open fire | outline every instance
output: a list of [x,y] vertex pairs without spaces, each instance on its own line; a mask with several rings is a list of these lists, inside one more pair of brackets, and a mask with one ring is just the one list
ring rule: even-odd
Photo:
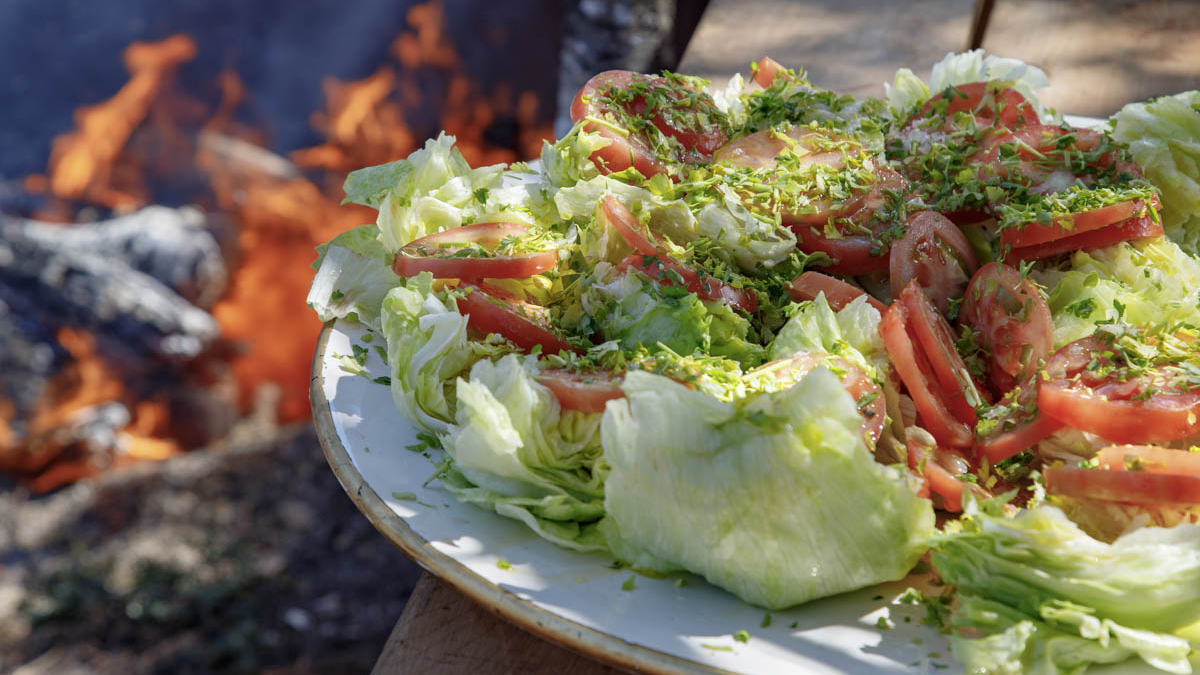
[[[27,177],[25,190],[46,197],[45,205],[20,231],[34,246],[50,223],[73,223],[98,211],[119,216],[103,224],[106,231],[120,231],[129,216],[169,195],[196,203],[207,213],[204,228],[228,274],[202,276],[206,287],[186,293],[183,325],[199,326],[193,310],[216,322],[217,334],[185,335],[196,349],[143,355],[146,362],[130,366],[126,356],[115,360],[103,345],[112,339],[76,325],[42,326],[59,363],[27,410],[0,393],[0,468],[28,478],[34,490],[45,491],[112,466],[168,457],[184,450],[218,441],[230,425],[217,413],[197,431],[198,407],[181,404],[179,390],[206,392],[205,410],[226,405],[234,417],[247,414],[256,393],[270,387],[279,392],[273,414],[279,423],[307,418],[308,369],[320,325],[304,307],[316,244],[375,216],[368,209],[341,205],[341,182],[348,170],[405,157],[438,127],[458,136],[459,146],[470,163],[480,165],[534,156],[551,131],[536,94],[501,85],[487,92],[467,76],[437,0],[410,8],[407,28],[393,42],[386,62],[360,81],[325,81],[326,110],[315,112],[310,121],[326,141],[283,157],[267,149],[264,131],[238,122],[238,113],[253,97],[234,71],[219,76],[219,100],[204,101],[179,87],[177,73],[204,47],[185,34],[127,47],[123,58],[131,78],[110,100],[76,110],[76,129],[55,139],[46,173]],[[64,228],[69,233],[100,226],[88,224]]]

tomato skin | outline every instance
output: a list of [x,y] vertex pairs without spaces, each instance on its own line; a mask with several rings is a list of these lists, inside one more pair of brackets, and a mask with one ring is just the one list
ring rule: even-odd
[[970,447],[974,442],[973,431],[953,415],[947,407],[942,393],[934,382],[930,369],[920,365],[918,358],[924,358],[916,349],[907,329],[911,320],[904,302],[894,302],[884,314],[879,328],[885,347],[896,370],[912,398],[923,425],[927,428],[938,442],[950,447],[963,448]]
[[770,57],[765,56],[757,62],[754,70],[752,80],[764,88],[770,87],[779,72],[784,69],[783,66]]
[[1062,238],[1042,244],[1010,249],[1003,257],[1006,263],[1026,262],[1080,250],[1090,250],[1137,239],[1163,236],[1164,232],[1161,221],[1156,222],[1148,216],[1129,218],[1119,223],[1098,229]]
[[460,287],[467,291],[465,295],[457,299],[457,307],[460,313],[466,316],[470,327],[487,334],[496,333],[508,339],[524,351],[529,352],[540,345],[544,354],[554,354],[564,351],[575,351],[571,345],[544,326],[521,313],[518,309],[524,303],[495,289],[485,289],[478,285],[465,283]]
[[1100,467],[1112,470],[1126,470],[1126,457],[1136,460],[1137,471],[1200,476],[1200,453],[1149,445],[1117,445],[1103,448],[1097,456]]
[[653,236],[642,232],[640,220],[618,199],[613,195],[607,195],[600,200],[601,212],[608,224],[612,226],[622,238],[637,254],[646,255],[656,255],[660,253],[657,243],[649,237]]
[[[647,177],[670,172],[669,162],[657,156],[647,139],[631,129],[627,135],[602,124],[588,122],[583,126],[586,131],[596,133],[611,141],[609,145],[594,152],[592,158],[603,173],[614,173],[632,167]],[[669,86],[664,78],[620,70],[612,70],[597,74],[584,85],[574,99],[570,108],[571,120],[577,123],[589,117],[602,117],[608,109],[597,98],[613,89],[626,90],[636,83],[644,83],[652,88],[662,88],[673,103],[685,103],[684,95],[675,88]],[[668,158],[671,163],[708,163],[714,152],[727,141],[727,133],[716,124],[707,129],[675,128],[665,121],[662,115],[655,115],[648,120],[663,133],[678,140],[683,147],[679,156]],[[647,106],[644,96],[638,96],[628,104],[626,112],[636,116],[646,114]],[[697,106],[719,114],[707,92],[695,92],[699,99]]]
[[940,313],[947,313],[952,298],[960,297],[978,266],[977,256],[966,237],[952,221],[935,211],[921,211],[911,215],[907,221],[905,234],[891,249],[889,256],[889,273],[893,297],[897,297],[909,283],[915,281],[927,294]]
[[977,421],[976,411],[970,400],[983,400],[969,374],[965,362],[955,349],[955,338],[949,325],[943,317],[935,311],[928,297],[914,281],[904,288],[898,299],[905,306],[909,318],[908,329],[923,352],[936,378],[946,405],[958,420],[972,429]]
[[882,314],[888,307],[864,291],[834,277],[814,271],[807,271],[798,276],[789,287],[789,295],[795,301],[799,302],[815,300],[818,295],[824,292],[828,305],[835,311],[839,311],[859,297],[865,296],[868,303]]
[[994,464],[1009,458],[1033,446],[1063,428],[1064,424],[1044,414],[1038,413],[1031,421],[1020,424],[1009,430],[982,440],[975,445],[975,453],[985,457]]
[[1102,469],[1086,469],[1054,465],[1043,472],[1047,493],[1079,498],[1140,504],[1200,504],[1200,476],[1184,475],[1152,472]]
[[553,393],[563,409],[591,413],[603,413],[608,401],[625,397],[620,385],[623,378],[608,371],[581,373],[564,369],[548,368],[537,374],[536,379]]
[[1096,336],[1089,336],[1068,344],[1058,350],[1047,362],[1046,371],[1049,378],[1040,381],[1038,391],[1038,407],[1042,413],[1076,429],[1095,434],[1111,442],[1123,444],[1162,443],[1183,439],[1200,432],[1200,391],[1154,393],[1145,399],[1135,399],[1142,391],[1155,384],[1151,374],[1123,381],[1094,378],[1086,367],[1094,358],[1105,362],[1109,345]]
[[[1009,128],[1017,128],[1038,122],[1039,118],[1032,106],[1023,95],[1013,89],[986,82],[974,82],[954,86],[933,95],[908,123],[931,117],[941,117],[949,121],[957,112],[971,112],[979,126],[997,125]],[[952,97],[939,116],[940,102],[944,100],[948,91]]]
[[1128,219],[1147,215],[1147,208],[1144,202],[1131,200],[1084,212],[1056,218],[1049,224],[1033,223],[1007,228],[1000,232],[1002,245],[1014,247],[1026,247],[1057,240],[1102,228]]
[[393,260],[393,269],[399,276],[410,277],[428,270],[435,278],[455,278],[473,280],[488,278],[525,278],[554,268],[558,261],[557,251],[550,250],[515,256],[479,257],[437,257],[446,252],[445,244],[478,244],[486,248],[494,248],[506,237],[528,236],[529,228],[520,224],[501,222],[486,222],[452,228],[416,239],[403,247]]
[[[988,352],[989,380],[995,392],[1001,394],[1014,388],[1016,384],[1033,376],[1053,348],[1053,331],[1052,316],[1048,305],[1035,284],[1030,279],[1022,279],[1018,270],[1002,263],[987,263],[976,272],[967,288],[958,318],[977,332]],[[1015,315],[1006,304],[1019,306]],[[1001,292],[1005,294],[1003,303],[1000,298]]]
[[[840,275],[851,276],[884,271],[889,268],[889,244],[878,241],[878,235],[889,227],[890,223],[876,216],[886,204],[889,192],[903,193],[908,190],[908,183],[903,177],[889,169],[878,169],[879,178],[868,191],[843,203],[839,209],[825,213],[823,219],[813,220],[814,214],[807,214],[794,221],[784,220],[797,237],[797,247],[807,253],[826,252],[832,262],[823,269],[829,272]],[[830,217],[847,219],[856,228],[848,233],[840,226],[838,236],[826,236],[824,229]],[[872,235],[862,234],[860,228],[872,230]]]

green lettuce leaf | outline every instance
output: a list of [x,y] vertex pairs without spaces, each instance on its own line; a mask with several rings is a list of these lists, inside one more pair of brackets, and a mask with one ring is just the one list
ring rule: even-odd
[[381,313],[382,331],[387,341],[387,352],[393,399],[402,414],[417,427],[433,433],[446,433],[454,420],[454,381],[480,359],[497,357],[512,350],[503,340],[469,340],[467,336],[467,319],[458,312],[454,299],[446,294],[432,292],[432,277],[426,272],[389,291],[384,300]]
[[591,133],[584,131],[580,122],[555,143],[544,142],[540,157],[541,161],[540,172],[546,185],[558,188],[570,187],[583,180],[592,179],[600,175],[599,169],[591,159],[591,154],[613,142],[598,133]]
[[1190,91],[1171,96],[1127,105],[1114,116],[1114,138],[1129,145],[1131,153],[1148,178],[1163,193],[1161,214],[1166,234],[1191,254],[1200,253],[1200,91]]
[[542,536],[561,545],[582,550],[604,549],[597,523],[603,515],[604,471],[600,434],[601,414],[563,410],[552,393],[534,379],[531,369],[536,367],[536,359],[509,354],[495,361],[477,360],[467,378],[457,378],[455,424],[440,438],[457,475],[445,483],[460,499],[487,507],[500,514],[522,520]]
[[1164,237],[1133,242],[1128,242],[1090,251],[1075,252],[1066,270],[1054,269],[1034,273],[1036,280],[1048,289],[1048,303],[1053,315],[1055,347],[1091,334],[1099,322],[1117,320],[1119,316],[1130,325],[1149,326],[1171,322],[1200,326],[1200,262]]
[[313,265],[316,271],[306,302],[323,321],[346,317],[352,313],[364,324],[374,329],[380,329],[380,314],[384,298],[390,289],[400,284],[402,279],[393,272],[390,262],[391,258],[378,239],[378,227],[372,223],[344,232],[318,248],[318,259]]
[[455,138],[442,133],[404,160],[351,172],[345,183],[346,200],[377,208],[379,212],[380,239],[387,251],[394,253],[410,241],[426,235],[470,222],[489,209],[487,196],[492,189],[499,188],[504,168],[502,164],[472,169],[454,145]]
[[862,422],[854,402],[830,371],[819,367],[790,388],[726,403],[664,377],[643,372],[629,372],[623,386],[627,399],[608,403],[603,422],[603,445],[611,470],[607,480],[605,532],[612,552],[636,565],[661,570],[681,568],[693,571],[749,602],[769,608],[783,608],[817,598],[904,576],[925,550],[934,523],[931,503],[916,496],[903,470],[875,463],[858,430]]
[[1089,663],[1111,663],[1135,654],[1157,668],[1178,673],[1190,672],[1187,657],[1191,649],[1188,640],[1177,633],[1200,619],[1200,525],[1140,529],[1107,543],[1089,537],[1058,508],[1043,505],[1008,519],[971,503],[959,527],[936,538],[932,561],[943,580],[959,589],[959,605],[951,623],[985,634],[983,642],[956,637],[955,650],[971,670],[982,672],[1076,672]]

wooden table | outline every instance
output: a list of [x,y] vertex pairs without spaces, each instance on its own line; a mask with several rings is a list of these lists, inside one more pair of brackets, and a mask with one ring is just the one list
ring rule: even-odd
[[[1107,116],[1129,101],[1200,87],[1200,14],[1191,0],[995,0],[995,4],[972,0],[908,0],[883,3],[869,0],[712,0],[683,58],[679,70],[721,83],[737,72],[748,72],[749,62],[767,54],[787,66],[803,66],[813,83],[858,95],[879,95],[898,67],[907,66],[926,79],[929,67],[949,52],[968,48],[973,33],[987,51],[1020,59],[1046,69],[1052,86],[1041,95],[1048,105],[1073,114]],[[415,588],[373,671],[377,675],[607,675],[624,672],[585,658],[506,623],[427,573]]]

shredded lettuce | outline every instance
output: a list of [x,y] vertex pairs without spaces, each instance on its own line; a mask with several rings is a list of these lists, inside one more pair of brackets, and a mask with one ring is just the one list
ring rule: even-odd
[[609,403],[603,419],[603,444],[611,470],[606,483],[604,530],[613,553],[642,568],[665,570],[684,567],[751,603],[770,608],[781,608],[868,585],[904,577],[923,553],[934,523],[931,502],[917,497],[904,471],[875,462],[858,431],[862,421],[854,402],[831,371],[819,367],[788,389],[727,403],[663,377],[642,372],[629,373],[623,386],[627,399]]
[[1055,347],[1093,333],[1098,322],[1120,320],[1135,326],[1155,326],[1170,323],[1200,327],[1200,262],[1163,237],[1119,244],[1095,250],[1075,252],[1067,268],[1035,271],[1035,279],[1048,289],[1048,303],[1053,315]]
[[554,395],[532,377],[536,359],[510,354],[493,361],[477,360],[466,377],[457,378],[455,422],[440,438],[452,462],[453,475],[444,484],[461,499],[523,521],[543,537],[555,543],[578,550],[603,550],[604,542],[597,525],[603,514],[603,480],[605,471],[600,440],[601,414],[563,410]]
[[1180,633],[1200,619],[1200,525],[1180,525],[1173,528],[1144,528],[1120,537],[1110,544],[1089,537],[1058,508],[1042,505],[1011,518],[969,502],[965,518],[935,539],[932,562],[944,581],[957,587],[959,598],[952,625],[985,636],[976,640],[957,633],[951,636],[955,652],[971,672],[1019,673],[1024,672],[1077,672],[1091,663],[1113,663],[1136,654],[1156,668],[1175,673],[1191,673],[1188,656],[1193,647]]
[[316,272],[306,301],[322,321],[348,317],[353,313],[363,324],[375,329],[380,329],[380,314],[384,297],[391,288],[401,284],[402,279],[392,271],[389,254],[378,240],[379,229],[373,224],[366,224],[345,232],[318,248],[318,258],[313,264]]
[[1128,104],[1115,115],[1114,139],[1129,144],[1130,152],[1147,177],[1162,193],[1162,215],[1165,233],[1191,254],[1200,253],[1200,91],[1190,91],[1141,103]]

